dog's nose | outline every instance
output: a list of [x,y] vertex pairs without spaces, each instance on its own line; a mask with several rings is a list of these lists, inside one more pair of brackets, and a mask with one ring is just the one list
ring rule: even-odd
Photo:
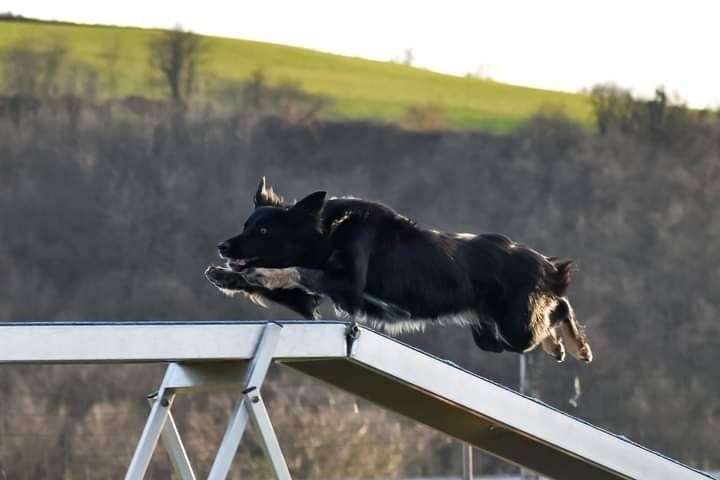
[[222,254],[226,254],[229,249],[229,247],[228,242],[222,242],[217,245],[217,247],[218,251]]

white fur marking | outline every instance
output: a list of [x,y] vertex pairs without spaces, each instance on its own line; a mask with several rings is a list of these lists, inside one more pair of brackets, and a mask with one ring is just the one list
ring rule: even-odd
[[241,290],[235,290],[219,287],[217,287],[222,293],[230,297],[234,297],[238,295],[242,295],[248,298],[253,303],[262,307],[267,308],[268,306],[265,300],[262,296],[256,294],[252,294],[248,292]]
[[349,219],[351,215],[351,211],[346,211],[343,216],[333,221],[330,227],[331,232],[335,230],[344,222]]
[[469,233],[457,233],[453,235],[455,238],[465,240],[470,240],[476,238],[477,235]]
[[466,326],[480,323],[474,311],[465,311],[460,313],[443,316],[436,318],[427,318],[396,320],[381,319],[364,315],[356,316],[356,320],[361,323],[364,323],[374,328],[392,335],[415,332],[424,332],[428,326],[445,326],[449,325]]
[[549,314],[558,306],[558,300],[551,296],[540,294],[534,294],[529,297],[530,317],[530,322],[529,326],[532,333],[532,345],[524,351],[529,351],[533,349],[547,337],[550,333],[550,321]]

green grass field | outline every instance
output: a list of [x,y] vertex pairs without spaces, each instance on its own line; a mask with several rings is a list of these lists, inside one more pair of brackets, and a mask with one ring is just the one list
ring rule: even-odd
[[[207,49],[201,72],[224,80],[243,79],[261,68],[271,83],[295,81],[306,91],[330,97],[338,114],[350,118],[377,119],[394,122],[404,119],[408,107],[430,105],[443,108],[451,126],[459,128],[482,128],[500,132],[511,130],[541,108],[560,108],[570,117],[587,126],[591,125],[591,108],[588,96],[521,87],[485,80],[450,76],[388,62],[381,62],[323,53],[305,49],[267,43],[205,36]],[[161,94],[159,88],[150,88],[151,71],[147,56],[147,45],[150,38],[159,32],[145,29],[32,22],[0,21],[0,50],[21,42],[38,45],[59,44],[66,46],[70,59],[94,66],[103,76],[114,69],[116,81],[115,96],[135,95],[156,96]],[[116,50],[115,61],[110,60]]]

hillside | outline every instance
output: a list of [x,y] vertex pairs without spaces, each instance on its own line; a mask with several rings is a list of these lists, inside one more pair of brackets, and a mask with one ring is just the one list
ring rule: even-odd
[[[433,105],[443,110],[452,126],[462,128],[484,128],[499,132],[511,130],[542,107],[561,108],[567,115],[585,125],[590,125],[591,109],[587,96],[514,86],[487,80],[451,76],[388,62],[371,61],[281,45],[228,38],[205,37],[207,50],[202,69],[204,82],[246,79],[252,72],[261,69],[271,82],[296,81],[306,91],[331,98],[336,112],[345,118],[398,121],[404,118],[409,107]],[[0,51],[15,45],[61,45],[66,48],[70,59],[95,67],[102,77],[115,73],[113,96],[135,95],[160,96],[162,91],[150,82],[151,74],[147,54],[147,43],[158,31],[135,28],[78,25],[58,23],[2,20],[0,24]]]

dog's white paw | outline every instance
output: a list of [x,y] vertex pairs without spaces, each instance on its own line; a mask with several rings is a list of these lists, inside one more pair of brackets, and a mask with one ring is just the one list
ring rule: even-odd
[[228,295],[235,295],[231,292],[241,291],[248,288],[249,286],[248,282],[238,273],[226,267],[215,266],[211,266],[206,269],[204,273],[209,282],[224,293]]
[[215,266],[210,266],[205,270],[204,274],[209,281],[215,285],[219,287],[223,287],[231,271],[225,267]]
[[593,354],[589,344],[587,343],[586,343],[581,347],[580,352],[580,360],[581,360],[587,363],[591,363],[593,359]]

